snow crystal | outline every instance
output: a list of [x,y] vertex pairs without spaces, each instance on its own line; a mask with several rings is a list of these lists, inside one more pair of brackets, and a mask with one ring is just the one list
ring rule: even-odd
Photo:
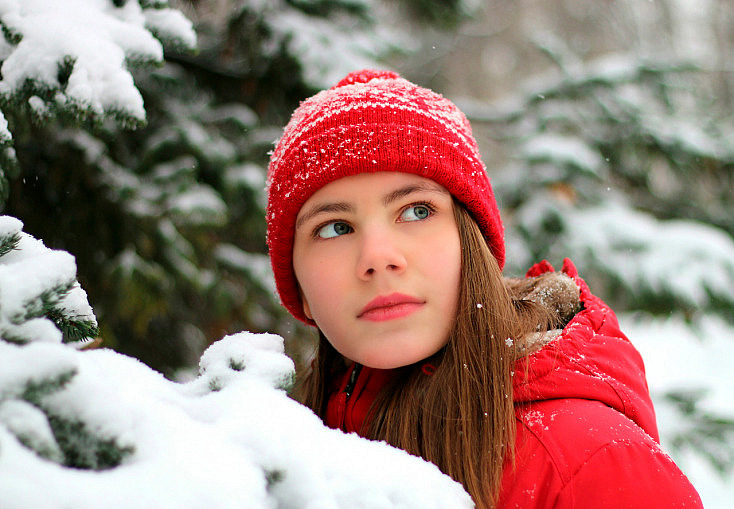
[[703,408],[715,413],[722,413],[734,418],[734,408],[731,397],[731,389],[734,385],[734,373],[731,369],[731,359],[734,359],[734,329],[722,319],[706,315],[694,324],[688,324],[682,317],[674,316],[663,319],[639,315],[621,315],[620,320],[628,336],[635,339],[635,345],[643,356],[652,393],[660,395],[667,391],[685,388],[691,389],[706,388],[707,392],[702,402]]
[[0,294],[0,323],[9,319],[11,323],[2,324],[5,328],[17,326],[18,318],[27,315],[29,303],[40,303],[39,297],[44,294],[55,289],[61,289],[72,285],[76,277],[76,265],[73,257],[68,253],[61,251],[52,251],[48,249],[39,241],[22,232],[17,249],[11,251],[0,258],[0,285],[2,290]]
[[65,380],[71,374],[75,373],[78,365],[71,349],[64,348],[57,344],[47,343],[33,343],[23,346],[13,345],[0,340],[0,357],[3,361],[2,369],[0,369],[0,400],[20,396],[26,389],[28,383],[39,385],[46,380]]
[[[293,55],[301,62],[305,81],[317,89],[328,88],[343,78],[348,72],[364,68],[375,68],[377,56],[393,49],[409,46],[412,42],[402,33],[396,30],[391,30],[382,25],[371,25],[368,30],[355,29],[355,24],[336,24],[327,19],[311,16],[300,10],[291,8],[278,1],[279,6],[269,17],[271,28],[276,37],[289,44],[289,53]],[[365,9],[372,10],[381,8],[373,2],[360,1],[356,5],[364,4]],[[347,31],[342,26],[350,26]],[[274,44],[273,49],[279,47]]]
[[63,455],[55,440],[53,433],[44,413],[32,404],[21,400],[5,400],[0,403],[0,424],[4,425],[24,443],[34,450],[41,452],[43,456],[57,462],[63,461]]
[[44,100],[37,96],[31,96],[28,101],[30,107],[38,116],[42,117],[46,116],[49,112],[49,108],[47,104],[46,104]]
[[62,342],[62,334],[53,321],[45,317],[47,306],[53,307],[65,318],[96,324],[96,319],[84,292],[76,281],[76,266],[74,258],[67,252],[49,249],[40,241],[22,232],[23,222],[9,216],[0,216],[0,240],[8,244],[14,237],[18,240],[15,246],[7,245],[11,249],[0,257],[0,338],[21,342],[37,341],[44,342]]
[[[231,186],[237,186],[242,185],[251,189],[261,191],[265,188],[266,183],[265,178],[266,173],[261,166],[253,163],[245,163],[245,164],[229,166],[226,170],[224,176],[225,181]],[[265,193],[260,193],[263,197]]]
[[64,315],[77,319],[91,322],[95,324],[97,323],[92,307],[89,303],[86,291],[82,289],[78,282],[75,282],[73,286],[66,296],[60,301],[59,308],[63,310]]
[[18,338],[26,341],[60,343],[63,339],[63,335],[54,322],[46,318],[34,318],[23,321],[18,324],[13,323],[9,326],[4,324],[4,336],[7,338]]

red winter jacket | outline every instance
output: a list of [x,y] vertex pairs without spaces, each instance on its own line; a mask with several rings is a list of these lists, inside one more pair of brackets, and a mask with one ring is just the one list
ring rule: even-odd
[[[514,389],[517,429],[515,467],[506,466],[498,502],[499,508],[701,508],[702,504],[697,492],[666,453],[661,450],[652,402],[649,397],[642,359],[637,351],[621,331],[614,313],[597,297],[593,296],[571,262],[567,259],[562,270],[578,284],[583,309],[571,321],[557,338],[537,352],[519,361],[515,371],[529,376],[517,377]],[[375,396],[391,375],[389,370],[364,369],[347,371],[329,401],[326,418],[327,425],[350,432],[359,430]],[[528,277],[554,270],[546,261],[528,270]]]

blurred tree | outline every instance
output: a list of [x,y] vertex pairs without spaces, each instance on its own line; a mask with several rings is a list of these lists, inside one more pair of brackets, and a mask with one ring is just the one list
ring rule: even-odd
[[[720,322],[734,338],[734,229],[731,192],[734,187],[734,153],[728,141],[734,127],[729,116],[716,109],[717,99],[706,93],[707,74],[690,59],[649,59],[630,54],[619,54],[582,63],[561,40],[547,37],[535,43],[557,66],[558,73],[529,80],[514,99],[491,106],[466,107],[474,124],[486,126],[514,157],[492,172],[495,189],[502,202],[509,247],[508,272],[521,273],[536,260],[571,258],[597,294],[602,296],[617,312],[626,312],[641,324],[680,318],[694,333],[682,332],[680,339],[670,338],[672,344]],[[672,388],[666,394],[656,394],[658,409],[668,415],[670,434],[663,437],[674,449],[690,449],[706,458],[721,473],[734,471],[734,417],[702,402],[719,381],[711,379],[708,386]],[[634,338],[641,346],[652,329]]]

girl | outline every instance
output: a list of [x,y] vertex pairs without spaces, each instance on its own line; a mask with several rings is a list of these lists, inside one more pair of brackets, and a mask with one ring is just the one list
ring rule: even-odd
[[545,261],[531,268],[525,279],[502,279],[505,251],[500,214],[467,119],[451,102],[390,72],[363,71],[350,74],[334,87],[304,101],[294,113],[271,158],[268,177],[268,245],[280,299],[294,317],[318,328],[320,341],[311,372],[300,380],[298,397],[330,426],[387,442],[436,464],[441,470],[463,484],[479,507],[702,507],[691,484],[659,446],[655,418],[639,354],[619,329],[614,313],[591,293],[568,259],[559,274]]

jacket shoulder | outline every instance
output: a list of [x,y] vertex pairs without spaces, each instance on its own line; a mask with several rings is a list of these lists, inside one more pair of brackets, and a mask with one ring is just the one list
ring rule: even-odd
[[514,466],[509,463],[505,470],[499,507],[554,507],[558,508],[585,507],[615,508],[620,507],[702,507],[699,496],[688,480],[654,440],[630,419],[600,402],[581,399],[558,399],[520,406],[517,411],[517,434]]

